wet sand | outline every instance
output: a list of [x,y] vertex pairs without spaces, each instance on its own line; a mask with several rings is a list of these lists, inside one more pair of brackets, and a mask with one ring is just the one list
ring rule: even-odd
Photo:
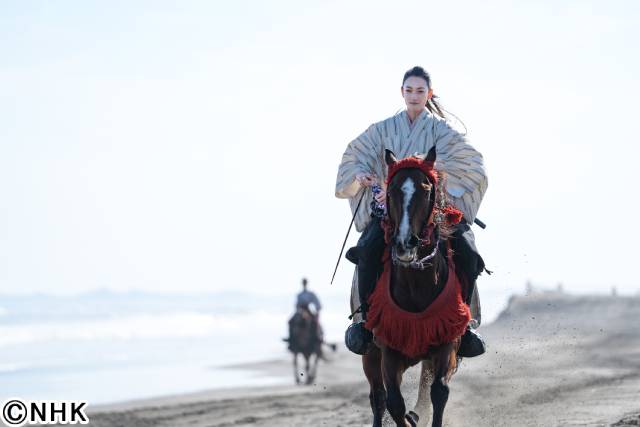
[[[488,352],[483,356],[463,361],[451,384],[450,398],[445,411],[445,426],[614,426],[640,426],[640,297],[590,296],[571,296],[559,293],[540,293],[512,298],[508,307],[495,322],[480,329],[489,344]],[[91,425],[98,427],[130,427],[165,426],[169,427],[284,426],[370,426],[371,416],[368,399],[368,388],[358,357],[340,348],[337,353],[329,355],[330,361],[320,363],[318,377],[313,385],[221,390],[90,408]],[[243,366],[270,375],[290,375],[293,383],[292,361],[282,360]],[[406,373],[403,390],[409,409],[415,404],[418,369],[414,368]],[[430,425],[424,418],[420,425]]]

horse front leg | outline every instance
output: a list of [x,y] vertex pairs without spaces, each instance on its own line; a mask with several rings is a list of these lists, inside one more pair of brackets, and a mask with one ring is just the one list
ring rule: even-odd
[[305,382],[306,384],[310,384],[310,355],[303,353],[305,361],[305,372],[306,378]]
[[421,362],[421,371],[419,381],[418,395],[416,403],[414,407],[414,411],[422,421],[421,425],[426,425],[427,420],[431,419],[431,404],[429,392],[429,388],[434,379],[432,360],[428,359]]
[[453,343],[449,343],[442,346],[437,350],[433,358],[434,368],[434,377],[431,386],[430,395],[433,408],[433,416],[432,427],[441,427],[443,422],[443,417],[444,411],[449,395],[449,389],[448,382],[457,365],[456,353],[456,349]]
[[310,356],[310,358],[313,357],[313,363],[308,373],[307,382],[307,384],[312,384],[315,380],[317,373],[317,369],[318,365],[319,357],[317,353],[315,353]]
[[383,379],[387,394],[386,404],[389,412],[397,427],[415,427],[417,419],[413,415],[407,418],[405,402],[401,392],[400,387],[402,380],[402,375],[407,366],[405,359],[399,352],[385,347],[383,351],[382,363]]
[[293,355],[293,363],[294,377],[296,384],[300,384],[300,374],[298,364],[298,353],[294,352]]
[[373,427],[382,427],[382,422],[386,407],[386,391],[385,391],[381,365],[381,352],[379,348],[374,346],[362,357],[362,362],[364,371],[370,386],[370,391],[369,398],[371,407],[373,414]]

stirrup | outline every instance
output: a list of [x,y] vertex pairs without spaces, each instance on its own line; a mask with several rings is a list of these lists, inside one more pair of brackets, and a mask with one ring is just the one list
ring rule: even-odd
[[476,332],[471,328],[468,327],[464,334],[461,338],[461,342],[457,354],[460,357],[468,357],[466,358],[475,357],[484,354],[486,351],[486,345],[481,335]]
[[355,354],[362,355],[366,354],[370,344],[373,340],[373,333],[364,327],[364,322],[359,322],[357,323],[352,323],[347,329],[345,333],[345,344],[348,349]]

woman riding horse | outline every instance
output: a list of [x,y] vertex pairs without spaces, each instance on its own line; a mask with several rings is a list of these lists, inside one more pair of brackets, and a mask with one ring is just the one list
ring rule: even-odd
[[[354,281],[363,321],[367,318],[368,300],[382,271],[382,257],[385,246],[384,235],[379,219],[373,215],[376,203],[383,204],[387,197],[384,185],[387,175],[387,166],[385,162],[385,149],[391,150],[400,159],[419,153],[426,154],[430,149],[435,147],[437,158],[436,168],[447,173],[447,198],[463,213],[464,219],[454,227],[452,243],[457,272],[463,282],[463,298],[468,305],[474,300],[478,304],[472,304],[472,320],[469,325],[480,325],[480,312],[475,283],[477,277],[484,269],[484,263],[475,246],[473,233],[470,227],[473,222],[488,184],[482,155],[468,143],[466,137],[449,126],[434,95],[429,74],[421,67],[416,66],[405,73],[401,90],[407,108],[400,113],[373,125],[348,145],[339,167],[336,185],[336,197],[349,199],[352,211],[355,215],[356,229],[362,233],[357,246],[347,251],[347,258],[357,264]],[[351,326],[346,332],[346,342],[350,350],[358,354],[365,353],[371,341],[371,335],[359,322]],[[470,327],[463,337],[458,356],[472,357],[484,353],[484,342]],[[378,191],[374,196],[373,187]]]

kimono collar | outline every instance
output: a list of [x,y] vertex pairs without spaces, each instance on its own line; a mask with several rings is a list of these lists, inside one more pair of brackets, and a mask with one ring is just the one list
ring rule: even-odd
[[411,131],[413,129],[418,122],[424,119],[428,110],[425,108],[415,119],[412,123],[408,114],[407,110],[404,110],[404,114],[407,125]]

